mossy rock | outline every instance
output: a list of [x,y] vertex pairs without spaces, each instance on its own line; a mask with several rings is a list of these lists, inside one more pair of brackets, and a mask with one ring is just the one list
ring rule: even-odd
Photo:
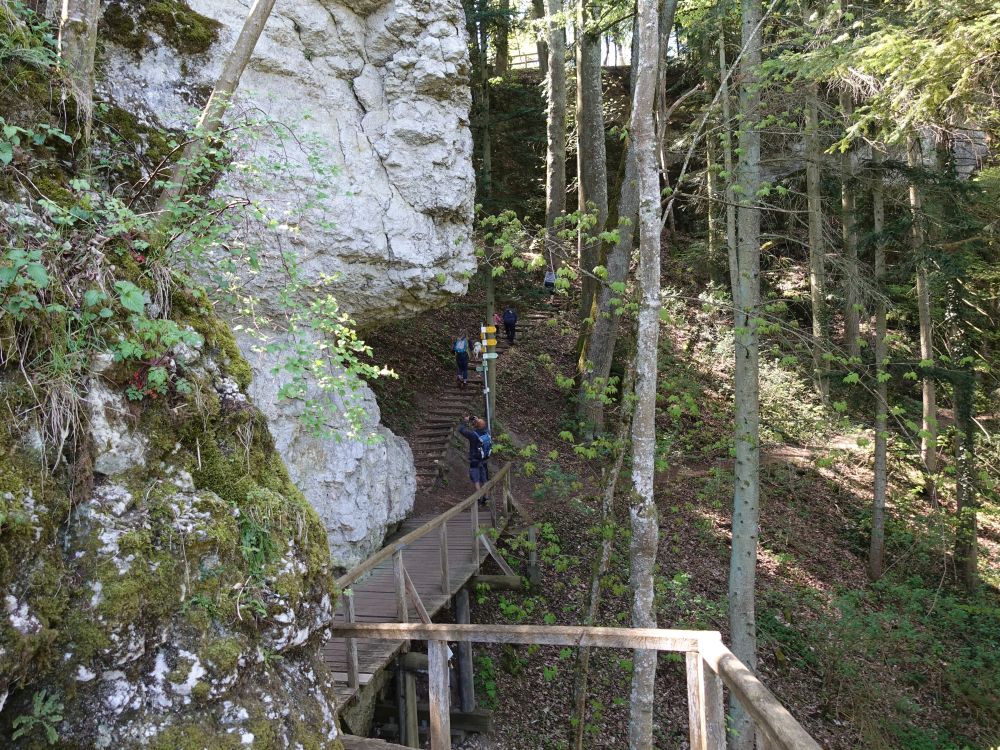
[[139,56],[155,46],[149,31],[154,31],[179,53],[190,55],[205,54],[217,40],[222,24],[196,12],[180,0],[156,0],[152,2],[141,2],[129,0],[108,3],[103,14],[101,38],[107,39]]

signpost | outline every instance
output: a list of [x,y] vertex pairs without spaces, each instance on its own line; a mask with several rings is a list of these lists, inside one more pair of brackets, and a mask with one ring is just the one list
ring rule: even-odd
[[493,416],[490,407],[490,361],[497,358],[498,354],[493,350],[496,344],[496,339],[489,337],[496,332],[496,327],[492,325],[481,325],[482,360],[483,358],[482,371],[478,366],[476,371],[481,371],[485,374],[483,378],[484,384],[483,390],[486,412],[487,430],[492,433],[492,420]]

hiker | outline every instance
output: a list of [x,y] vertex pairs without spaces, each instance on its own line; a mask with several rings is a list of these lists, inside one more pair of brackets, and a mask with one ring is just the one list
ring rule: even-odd
[[[489,480],[488,463],[492,448],[492,441],[484,419],[470,415],[459,426],[459,433],[469,441],[469,477],[478,491]],[[485,504],[485,498],[480,498],[480,504]]]
[[554,270],[550,268],[545,273],[543,282],[544,288],[548,290],[550,296],[555,294],[555,290],[556,274]]
[[493,324],[496,330],[497,331],[501,330],[502,324],[502,320],[501,316],[498,312],[494,312],[493,317]]
[[514,309],[509,304],[503,312],[502,319],[507,339],[509,344],[513,344],[514,342],[516,330],[516,325],[518,318]]
[[466,386],[468,379],[469,347],[468,336],[464,334],[452,340],[452,350],[455,354],[456,358],[457,372],[457,378],[460,386]]

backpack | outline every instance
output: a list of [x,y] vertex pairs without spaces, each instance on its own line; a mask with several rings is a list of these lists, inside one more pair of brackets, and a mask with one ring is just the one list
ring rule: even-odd
[[513,309],[508,308],[503,314],[503,322],[506,324],[515,324],[517,320],[517,315]]
[[479,446],[478,451],[480,460],[486,460],[490,457],[492,449],[492,440],[490,435],[487,431],[482,433],[477,433],[479,440]]
[[462,337],[455,342],[453,349],[456,353],[462,353],[467,351],[468,343],[466,338]]

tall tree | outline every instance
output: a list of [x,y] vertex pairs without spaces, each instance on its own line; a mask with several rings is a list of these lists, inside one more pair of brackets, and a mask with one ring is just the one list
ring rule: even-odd
[[577,0],[577,120],[578,208],[582,213],[592,209],[596,214],[596,222],[580,230],[578,250],[579,263],[583,277],[580,310],[581,317],[587,318],[592,315],[598,284],[592,270],[601,262],[601,237],[608,215],[608,195],[601,55],[601,31],[599,27],[599,5],[588,4],[588,0]]
[[[932,371],[934,361],[933,334],[927,264],[926,239],[923,210],[923,197],[916,175],[912,175],[909,186],[909,199],[911,214],[911,247],[917,267],[916,283],[922,380],[922,405],[921,458],[927,473],[925,488],[926,493],[936,505],[935,485],[933,476],[937,469],[937,420],[936,387]],[[912,132],[907,139],[907,163],[912,172],[918,170],[924,165],[919,140]]]
[[887,342],[887,311],[883,288],[886,271],[886,248],[883,236],[885,219],[884,194],[881,175],[876,175],[872,191],[874,250],[874,274],[877,296],[875,315],[875,355],[876,389],[874,482],[872,524],[868,563],[868,572],[871,579],[876,580],[881,577],[883,568],[885,515],[887,488],[887,415],[888,411],[887,368],[888,351]]
[[[757,325],[760,294],[760,212],[756,202],[760,184],[760,124],[761,116],[760,71],[762,48],[762,20],[760,0],[741,0],[742,22],[741,36],[743,52],[739,67],[740,102],[739,155],[737,174],[740,196],[737,212],[737,258],[731,272],[734,305],[735,361],[735,453],[731,556],[729,579],[729,615],[733,653],[752,670],[756,669],[755,575],[757,558],[760,487],[759,452],[759,346]],[[751,718],[737,701],[733,701],[730,709],[733,750],[747,750],[753,747],[754,735]]]
[[[809,259],[812,336],[812,359],[814,383],[824,402],[829,398],[829,381],[824,355],[829,350],[827,331],[825,255],[824,220],[821,189],[822,148],[819,136],[819,95],[817,82],[810,82],[808,86],[805,113],[804,139],[806,162],[806,178],[808,213]],[[803,6],[805,27],[808,31],[812,25],[813,10],[807,1]]]
[[[654,496],[654,468],[656,444],[655,426],[660,309],[660,186],[657,164],[657,148],[653,112],[655,98],[659,50],[658,0],[638,0],[638,70],[635,79],[630,130],[634,143],[639,184],[640,292],[636,362],[636,407],[632,429],[633,466],[632,471],[633,488],[630,516],[632,534],[630,546],[630,582],[633,593],[632,621],[633,627],[656,627],[654,600],[654,573],[659,538],[657,514]],[[629,736],[629,750],[650,750],[652,746],[652,717],[657,658],[656,651],[636,651],[632,679]]]
[[[598,396],[608,383],[613,361],[619,325],[622,285],[626,279],[633,247],[634,235],[634,224],[637,220],[639,207],[639,181],[634,138],[630,136],[625,151],[625,165],[617,205],[617,214],[619,218],[618,238],[614,246],[608,251],[605,261],[606,277],[598,288],[593,317],[593,327],[586,341],[577,405],[577,420],[584,425],[583,434],[588,438],[601,433],[604,427],[604,401]],[[678,0],[664,0],[660,15],[660,26],[673,24]],[[639,71],[638,49],[636,44],[632,51],[632,70]],[[633,74],[632,81],[633,96],[636,78]]]
[[509,42],[511,27],[511,11],[510,0],[499,0],[499,9],[497,15],[496,30],[494,35],[495,53],[494,73],[501,76],[508,72],[510,63]]
[[[536,50],[539,68],[542,76],[547,78],[548,72],[548,31],[542,32],[542,29],[536,27]],[[539,22],[543,21],[547,15],[545,0],[532,0],[532,19]]]
[[94,65],[101,5],[100,0],[63,0],[59,23],[58,46],[60,65],[65,72],[71,94],[76,103],[79,113],[83,120],[85,140],[89,141],[92,118],[94,79]]
[[566,211],[566,114],[567,104],[565,59],[566,51],[565,21],[563,17],[563,0],[548,0],[547,37],[548,62],[547,67],[547,115],[546,184],[546,213],[545,217],[548,251],[550,259],[555,247],[557,238],[556,222]]
[[720,95],[722,118],[721,130],[722,138],[723,166],[727,175],[725,193],[726,217],[726,238],[731,278],[733,269],[737,264],[737,239],[736,202],[732,140],[732,127],[728,64],[727,64],[724,32],[720,31],[719,39]]
[[236,89],[274,6],[276,0],[255,0],[234,46],[224,61],[221,73],[197,124],[198,136],[187,145],[180,160],[173,169],[170,180],[159,196],[157,209],[161,211],[166,209],[172,201],[180,199],[186,190],[193,166],[199,161],[211,138],[221,128],[222,122]]
[[[856,202],[855,185],[857,166],[856,149],[850,146],[842,155],[841,211],[845,296],[844,319],[844,334],[847,351],[851,358],[860,358],[861,348],[860,325],[860,285],[858,261]],[[850,126],[853,115],[853,100],[850,92],[844,91],[839,94],[840,107],[846,126]]]

